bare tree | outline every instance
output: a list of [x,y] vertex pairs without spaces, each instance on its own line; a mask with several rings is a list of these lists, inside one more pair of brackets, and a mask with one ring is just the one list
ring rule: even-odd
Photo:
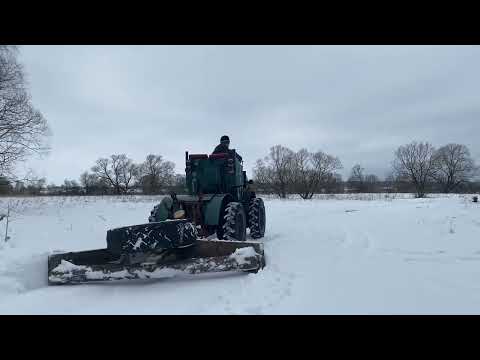
[[101,158],[96,161],[96,165],[91,168],[92,171],[98,178],[103,180],[109,184],[114,190],[116,194],[121,194],[120,179],[120,173],[117,168],[116,164],[112,165],[109,158]]
[[325,190],[326,193],[343,193],[344,189],[341,175],[337,173],[332,173],[328,175],[327,176],[323,186],[322,184],[322,186]]
[[85,192],[85,194],[91,194],[94,190],[97,184],[98,180],[97,176],[94,174],[89,173],[87,170],[80,175],[80,185],[84,188]]
[[258,159],[253,169],[253,177],[255,181],[257,190],[267,193],[274,193],[273,188],[271,182],[272,176],[270,173],[271,171],[262,159]]
[[365,177],[364,176],[364,168],[362,168],[360,164],[357,164],[352,167],[350,178],[349,176],[348,181],[348,185],[353,189],[358,192],[363,192],[365,191],[364,186]]
[[304,199],[311,199],[316,192],[320,191],[321,186],[328,187],[339,180],[334,171],[342,168],[339,159],[320,151],[312,153],[306,149],[302,149],[295,153],[291,150],[281,145],[276,145],[270,149],[270,155],[262,159],[257,160],[254,170],[254,178],[257,185],[257,189],[277,194],[280,198],[286,198],[289,193],[297,193]]
[[[293,154],[292,163],[292,184],[293,190],[298,194],[304,199],[310,199],[317,187],[317,179],[314,172],[312,164],[312,154],[305,149],[302,149],[297,152]],[[310,195],[311,191],[312,193],[311,197]]]
[[18,47],[14,46],[0,45],[0,91],[19,89],[23,87],[25,81],[24,78],[24,73],[23,69],[21,65],[17,60],[18,51]]
[[139,175],[141,184],[144,192],[151,194],[158,193],[163,185],[174,185],[174,180],[175,176],[174,172],[175,164],[172,162],[163,160],[162,156],[160,155],[149,154],[139,168]]
[[50,133],[48,127],[46,120],[40,112],[33,107],[26,85],[23,69],[17,58],[18,50],[16,47],[6,46],[0,46],[0,174],[7,174],[12,177],[15,164],[26,159],[26,157],[35,153],[40,154],[47,151],[48,147],[45,143],[46,136]]
[[426,187],[428,183],[435,175],[437,168],[437,161],[434,147],[427,142],[423,143],[415,141],[411,143],[400,147],[396,150],[393,164],[393,168],[397,176],[401,178],[406,178],[414,185],[417,197],[424,197],[426,192]]
[[286,198],[291,191],[293,183],[294,151],[280,145],[276,145],[270,149],[270,154],[263,160],[258,160],[254,169],[254,178],[260,183],[266,184],[271,190],[281,198]]
[[137,173],[137,169],[135,165],[124,153],[119,155],[113,155],[109,158],[101,158],[97,160],[96,165],[92,167],[92,171],[99,179],[108,183],[114,190],[115,194],[127,193],[134,178]]
[[320,151],[313,153],[308,152],[306,149],[302,149],[294,155],[293,178],[293,186],[296,193],[300,195],[303,199],[311,199],[315,193],[319,192],[322,185],[325,186],[333,180],[334,171],[342,168],[341,161],[337,158]]
[[122,164],[121,169],[121,177],[123,185],[123,189],[124,193],[129,193],[131,186],[134,182],[134,179],[138,177],[139,171],[139,166],[133,163],[132,160],[128,159]]
[[433,177],[442,187],[443,192],[448,193],[452,191],[460,185],[470,180],[478,170],[475,165],[474,161],[471,156],[468,148],[464,145],[451,143],[444,146],[437,150],[436,154],[437,160],[437,170]]

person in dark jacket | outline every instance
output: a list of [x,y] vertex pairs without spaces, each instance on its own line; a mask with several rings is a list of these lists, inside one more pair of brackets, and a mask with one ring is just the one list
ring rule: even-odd
[[213,154],[222,153],[228,153],[229,151],[229,147],[230,141],[228,136],[224,135],[225,136],[222,136],[220,140],[220,144],[216,146],[213,152]]

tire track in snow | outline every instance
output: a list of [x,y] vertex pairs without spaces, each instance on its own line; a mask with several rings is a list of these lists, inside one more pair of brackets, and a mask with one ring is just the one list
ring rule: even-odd
[[222,309],[218,312],[233,315],[249,314],[252,315],[257,315],[269,313],[277,306],[292,295],[292,288],[297,275],[292,272],[281,271],[277,265],[272,264],[256,274],[249,274],[228,290],[222,292],[217,298],[218,302],[215,308]]
[[367,252],[368,253],[374,250],[374,245],[368,232],[362,231],[343,230],[343,234],[340,236],[341,238],[339,242],[340,246],[345,250],[351,250],[363,253]]

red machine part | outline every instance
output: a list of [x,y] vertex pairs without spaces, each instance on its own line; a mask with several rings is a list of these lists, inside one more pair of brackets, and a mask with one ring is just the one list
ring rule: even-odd
[[206,154],[191,154],[190,156],[189,154],[189,159],[191,160],[208,159],[208,155]]
[[211,159],[219,159],[228,158],[229,156],[229,154],[227,153],[215,153],[217,154],[212,154],[208,157]]

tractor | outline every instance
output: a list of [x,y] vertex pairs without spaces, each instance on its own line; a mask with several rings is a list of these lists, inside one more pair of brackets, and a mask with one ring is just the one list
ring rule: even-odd
[[246,229],[249,227],[251,238],[258,239],[264,237],[265,227],[265,207],[262,199],[257,197],[252,189],[253,181],[247,179],[246,173],[243,169],[243,159],[234,149],[227,153],[213,154],[209,156],[205,154],[185,154],[186,166],[185,170],[188,195],[178,195],[172,194],[170,198],[164,198],[162,202],[152,210],[149,220],[153,222],[158,222],[173,219],[186,218],[196,226],[200,237],[206,238],[214,234],[220,239],[246,241]]
[[[152,209],[147,223],[108,230],[106,238],[107,247],[102,249],[52,254],[48,258],[48,285],[74,284],[98,281],[145,279],[171,277],[180,274],[193,274],[222,271],[256,273],[265,266],[264,244],[258,240],[264,236],[266,221],[264,201],[253,192],[253,182],[248,179],[244,170],[242,157],[233,149],[225,153],[208,155],[204,154],[185,154],[186,195],[178,195],[173,192]],[[247,240],[247,227],[251,238]]]

